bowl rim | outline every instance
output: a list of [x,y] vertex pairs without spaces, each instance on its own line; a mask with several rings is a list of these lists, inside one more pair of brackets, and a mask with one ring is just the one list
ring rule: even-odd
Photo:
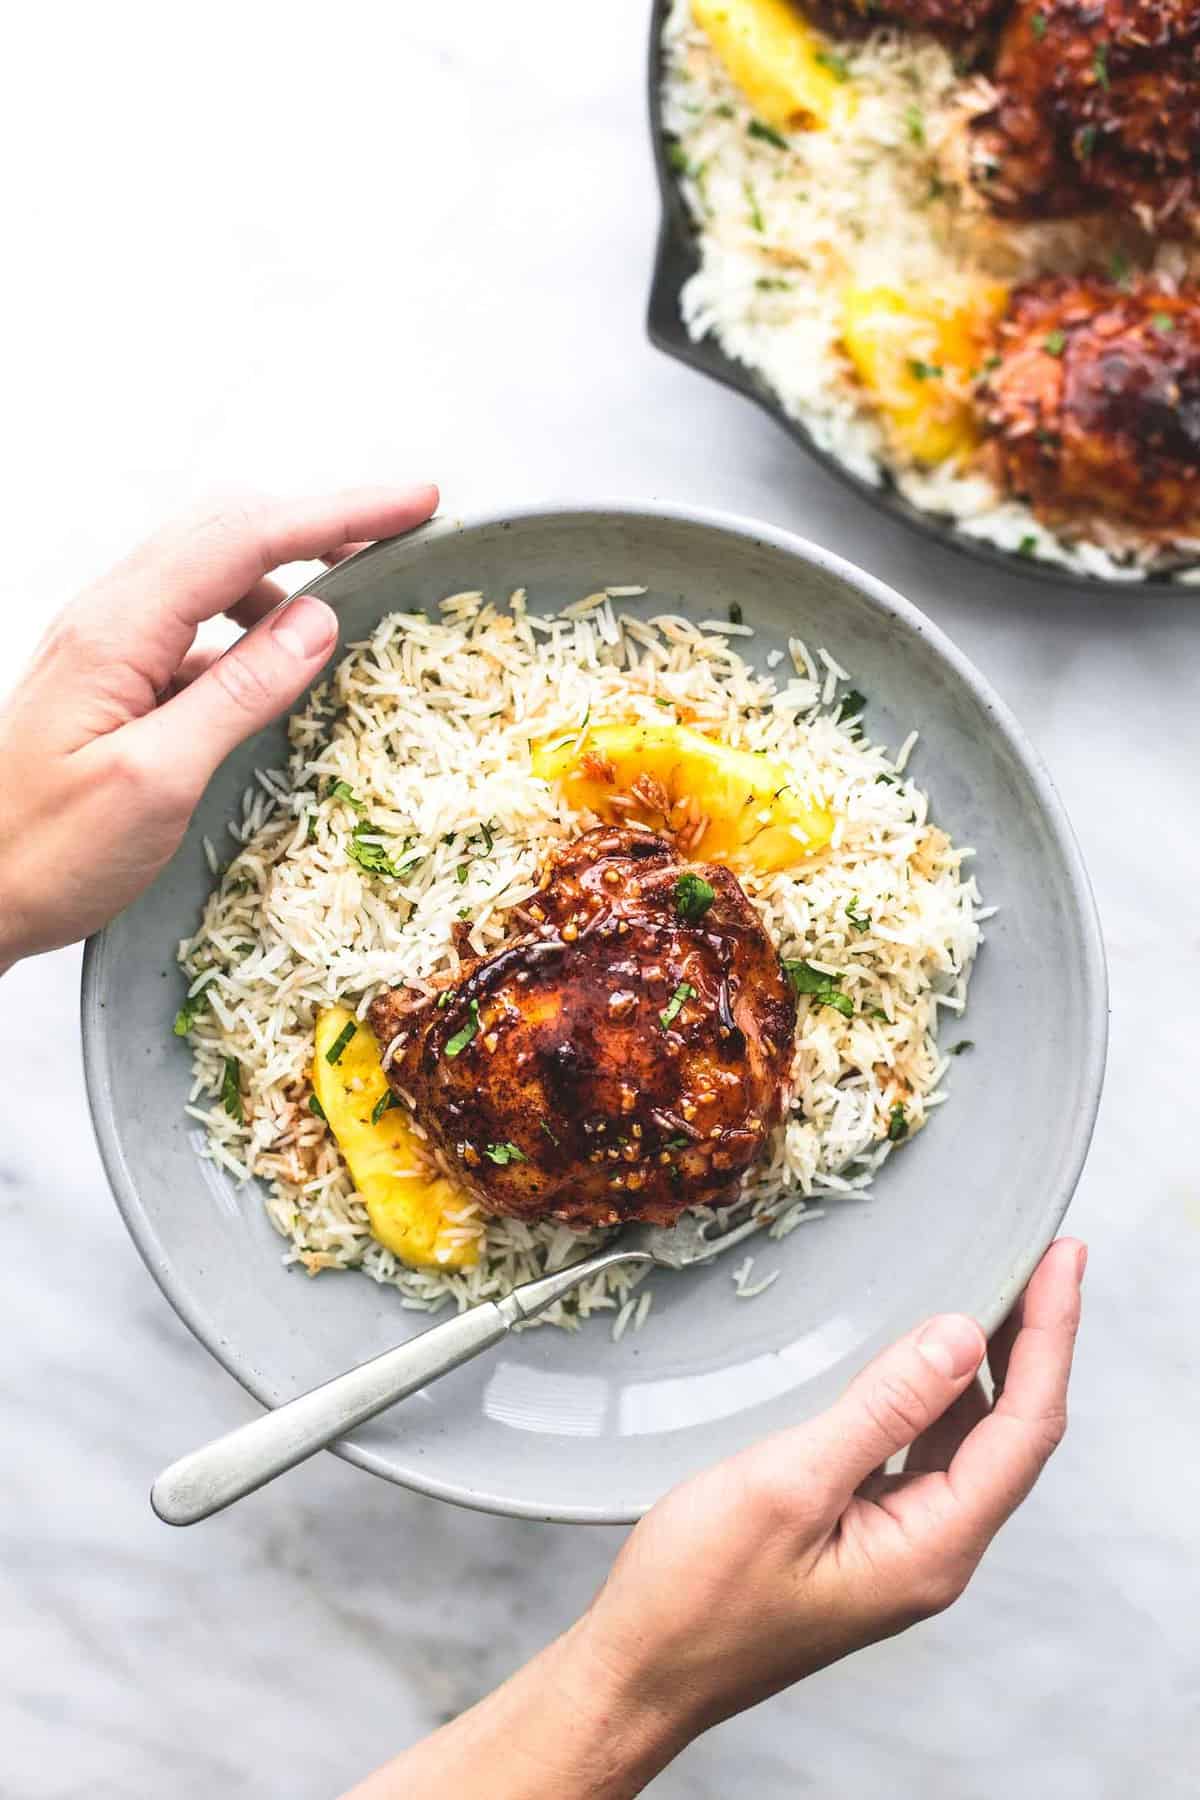
[[[587,518],[655,520],[738,537],[748,549],[770,548],[842,581],[871,606],[923,641],[970,691],[1026,775],[1062,863],[1080,933],[1084,1019],[1080,1089],[1085,1098],[1072,1123],[1063,1179],[1044,1197],[1023,1251],[979,1321],[988,1335],[998,1325],[1054,1237],[1073,1196],[1088,1153],[1103,1089],[1108,1043],[1108,975],[1099,915],[1079,843],[1045,764],[1019,722],[982,673],[933,620],[879,578],[794,532],[749,517],[687,502],[610,500],[564,500],[438,515],[411,532],[373,544],[294,590],[296,594],[321,593],[348,565],[385,555],[393,545],[528,523]],[[166,1254],[125,1157],[106,1070],[103,983],[109,926],[87,940],[83,954],[80,997],[83,1065],[88,1104],[102,1163],[119,1211],[138,1252],[165,1299],[195,1337],[254,1399],[269,1408],[273,1403],[267,1384],[222,1334]],[[351,1439],[330,1446],[341,1459],[404,1488],[471,1509],[535,1521],[586,1524],[630,1524],[652,1504],[631,1512],[596,1506],[539,1507],[498,1493],[432,1477],[416,1463],[404,1467]]]
[[[878,486],[854,472],[816,442],[806,424],[790,415],[767,379],[729,355],[710,332],[694,340],[684,324],[679,304],[684,278],[696,268],[695,232],[667,157],[662,105],[663,31],[673,0],[652,0],[648,64],[648,111],[652,151],[659,196],[659,221],[645,320],[647,338],[657,350],[748,399],[769,415],[816,464],[882,514],[963,557],[1035,583],[1090,596],[1171,597],[1184,601],[1195,596],[1195,585],[1162,573],[1123,577],[1089,574],[1042,559],[1024,557],[985,540],[972,538],[943,516],[917,507],[886,480]],[[1200,571],[1199,555],[1183,565],[1183,571]]]

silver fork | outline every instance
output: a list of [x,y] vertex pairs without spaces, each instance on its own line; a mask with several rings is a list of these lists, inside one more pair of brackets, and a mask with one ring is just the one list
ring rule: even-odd
[[176,1461],[159,1476],[151,1491],[151,1504],[162,1521],[178,1526],[198,1522],[252,1492],[390,1407],[498,1343],[513,1327],[540,1314],[593,1275],[623,1263],[641,1263],[680,1271],[706,1263],[771,1223],[779,1215],[769,1211],[752,1216],[716,1235],[709,1235],[713,1221],[687,1215],[671,1228],[639,1225],[625,1229],[610,1245],[574,1263],[517,1287],[501,1299],[480,1304],[259,1417]]

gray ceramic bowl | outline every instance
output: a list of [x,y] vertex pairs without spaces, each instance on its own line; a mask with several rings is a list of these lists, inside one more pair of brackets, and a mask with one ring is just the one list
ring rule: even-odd
[[[606,584],[647,583],[641,608],[720,618],[735,599],[756,631],[756,658],[796,633],[837,656],[869,698],[868,729],[894,747],[915,724],[923,734],[913,771],[932,796],[936,816],[960,843],[976,845],[983,894],[999,908],[977,968],[963,1031],[977,1046],[953,1065],[950,1103],[883,1171],[873,1199],[840,1207],[780,1245],[760,1244],[758,1271],[781,1267],[784,1277],[755,1301],[735,1300],[728,1268],[655,1278],[656,1302],[646,1329],[614,1346],[604,1318],[572,1337],[549,1329],[526,1333],[353,1435],[339,1452],[362,1467],[448,1500],[527,1517],[596,1522],[632,1520],[678,1479],[771,1430],[821,1410],[872,1354],[929,1313],[964,1308],[990,1328],[1002,1317],[1061,1221],[1084,1160],[1099,1096],[1106,1044],[1106,978],[1096,914],[1079,853],[1052,785],[1018,727],[981,677],[928,620],[878,581],[782,531],[685,508],[583,507],[472,520],[439,519],[406,538],[375,546],[312,584],[341,614],[344,641],[363,635],[390,606],[432,604],[449,592],[480,586],[500,600],[519,584],[545,610]],[[183,1107],[189,1083],[188,1047],[170,1034],[180,990],[175,945],[193,926],[210,883],[200,836],[219,842],[252,767],[280,759],[278,729],[236,752],[214,777],[181,850],[150,892],[87,948],[82,1018],[89,1094],[106,1168],[128,1227],[162,1291],[202,1342],[259,1400],[272,1405],[413,1334],[423,1322],[363,1275],[288,1273],[254,1187],[239,1192],[198,1155]]]

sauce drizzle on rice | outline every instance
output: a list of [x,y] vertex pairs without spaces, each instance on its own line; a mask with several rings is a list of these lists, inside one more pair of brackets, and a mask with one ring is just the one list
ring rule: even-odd
[[[775,676],[757,673],[733,647],[743,637],[668,614],[647,622],[619,611],[628,587],[592,594],[551,618],[529,613],[521,590],[502,611],[475,592],[443,600],[437,615],[391,613],[289,722],[289,767],[261,772],[230,829],[234,853],[208,901],[199,930],[180,945],[180,962],[207,1002],[188,1019],[195,1071],[189,1111],[203,1126],[202,1151],[239,1181],[259,1177],[288,1259],[310,1271],[360,1267],[418,1310],[488,1299],[573,1257],[589,1238],[557,1224],[481,1218],[469,1200],[447,1224],[447,1243],[487,1238],[475,1268],[408,1268],[376,1240],[325,1122],[309,1106],[315,1015],[339,1000],[362,1015],[375,994],[403,983],[424,994],[454,978],[464,953],[484,954],[504,941],[510,908],[534,909],[547,852],[596,821],[532,771],[531,745],[599,723],[672,718],[733,747],[784,761],[838,820],[831,845],[793,870],[738,871],[743,886],[799,984],[791,1108],[745,1186],[749,1199],[781,1213],[771,1235],[786,1236],[823,1197],[865,1190],[898,1141],[890,1132],[899,1105],[911,1137],[939,1102],[947,1060],[936,1043],[941,1011],[962,1012],[984,911],[961,849],[929,821],[928,799],[904,771],[915,734],[894,759],[864,734],[861,697],[843,691],[848,677],[833,659],[796,641]],[[600,1274],[546,1316],[567,1327],[605,1309],[635,1330],[645,1321],[648,1292],[626,1306],[643,1272],[620,1268]],[[222,1083],[231,1060],[239,1072],[242,1119],[221,1105]]]

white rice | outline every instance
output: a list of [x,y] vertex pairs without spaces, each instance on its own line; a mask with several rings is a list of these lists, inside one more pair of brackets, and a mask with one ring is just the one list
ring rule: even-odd
[[[698,229],[701,264],[681,293],[683,318],[694,340],[712,333],[729,355],[763,375],[788,413],[807,427],[817,445],[858,476],[879,486],[890,478],[915,506],[950,519],[967,535],[1084,573],[1114,579],[1138,579],[1156,552],[1110,526],[1104,541],[1064,540],[1041,523],[1026,504],[1003,494],[980,469],[951,461],[929,470],[898,466],[876,416],[855,382],[841,346],[842,298],[846,286],[888,285],[945,292],[978,278],[1016,282],[1047,272],[1103,267],[1116,251],[1145,266],[1145,249],[1117,214],[1023,225],[1000,222],[979,203],[965,179],[965,123],[990,92],[980,77],[964,83],[947,48],[926,34],[881,29],[854,43],[838,43],[856,104],[851,116],[824,129],[790,134],[786,150],[748,134],[754,115],[692,17],[690,0],[675,0],[665,30],[664,127],[678,145],[681,190]],[[1175,244],[1158,247],[1149,269],[1167,287],[1200,273],[1200,253]],[[1200,554],[1199,541],[1180,547]]]
[[[472,1271],[408,1269],[375,1239],[330,1133],[307,1108],[315,1014],[337,1000],[363,1011],[380,989],[405,983],[419,993],[460,966],[453,928],[469,921],[469,952],[486,953],[505,941],[507,910],[533,895],[548,851],[596,821],[572,810],[530,768],[531,741],[579,733],[585,721],[676,718],[717,739],[787,760],[799,786],[822,798],[838,817],[837,844],[794,871],[741,877],[781,953],[839,974],[854,1015],[799,999],[791,1107],[743,1196],[773,1214],[776,1240],[820,1213],[813,1200],[862,1193],[894,1148],[888,1134],[898,1104],[911,1134],[940,1100],[946,1060],[936,1044],[940,1009],[961,1010],[980,933],[980,895],[959,851],[930,820],[927,796],[821,694],[842,672],[822,655],[822,681],[798,641],[786,682],[756,673],[730,645],[728,626],[698,628],[676,614],[638,620],[612,610],[613,589],[547,617],[528,614],[520,590],[508,613],[474,593],[444,600],[439,619],[399,611],[384,618],[289,723],[289,767],[263,771],[229,827],[233,854],[180,956],[190,994],[204,994],[190,1033],[195,1066],[188,1111],[202,1128],[197,1147],[240,1183],[257,1176],[289,1261],[316,1272],[360,1267],[416,1309],[472,1305],[568,1261],[601,1238],[556,1224],[483,1219],[468,1199],[454,1221],[459,1241],[483,1238],[481,1261]],[[572,1327],[601,1309],[615,1314],[614,1337],[645,1324],[651,1293],[634,1294],[644,1271],[616,1268],[595,1277],[546,1316]],[[364,872],[347,853],[365,821],[402,871],[395,880]],[[233,1117],[221,1100],[227,1058],[236,1061],[245,1119]],[[343,782],[358,806],[330,791]]]

